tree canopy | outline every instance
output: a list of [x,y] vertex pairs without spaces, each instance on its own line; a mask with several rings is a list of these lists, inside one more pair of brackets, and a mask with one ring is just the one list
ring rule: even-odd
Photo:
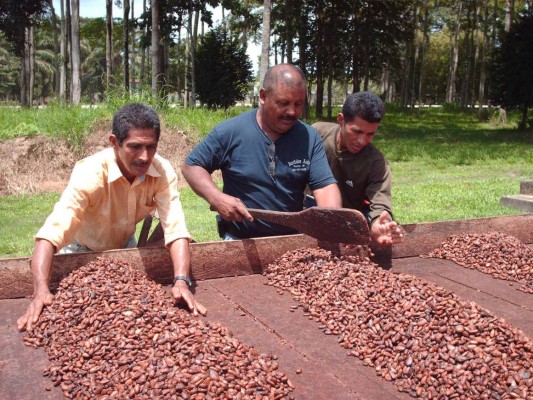
[[208,32],[202,39],[198,48],[195,61],[196,65],[196,88],[198,97],[201,102],[211,108],[217,108],[222,107],[226,109],[240,100],[244,100],[249,90],[249,85],[252,79],[252,65],[241,42],[236,38],[227,34],[224,29],[219,28]]
[[519,107],[522,113],[521,129],[526,129],[528,109],[533,105],[533,75],[530,69],[533,64],[533,16],[524,16],[503,36],[501,46],[496,50],[491,71],[491,96],[494,101],[504,107]]

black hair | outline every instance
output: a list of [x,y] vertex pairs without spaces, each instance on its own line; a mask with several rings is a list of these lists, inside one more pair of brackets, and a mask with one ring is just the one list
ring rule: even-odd
[[120,108],[114,115],[112,125],[112,133],[117,139],[119,146],[121,146],[123,141],[127,138],[128,134],[131,129],[151,129],[155,132],[157,140],[159,141],[160,133],[160,120],[157,114],[150,106],[139,103],[130,103]]
[[382,100],[376,95],[370,92],[358,92],[349,94],[346,99],[343,106],[342,111],[345,120],[349,122],[358,117],[368,122],[374,123],[381,122],[385,112]]

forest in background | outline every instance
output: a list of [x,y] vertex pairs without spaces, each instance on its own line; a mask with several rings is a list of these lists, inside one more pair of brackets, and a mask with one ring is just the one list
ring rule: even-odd
[[[60,10],[54,9],[52,0],[3,0],[0,9],[0,97],[6,104],[18,103],[27,107],[54,101],[73,104],[98,102],[111,95],[126,96],[145,93],[189,107],[198,104],[197,87],[205,78],[204,72],[223,62],[221,55],[213,58],[210,63],[195,61],[210,31],[224,30],[217,38],[222,46],[227,39],[240,48],[240,57],[246,57],[244,50],[251,41],[262,44],[261,60],[242,60],[243,68],[250,72],[240,77],[240,90],[252,103],[270,60],[274,64],[286,62],[297,64],[308,77],[310,105],[317,117],[332,117],[333,106],[343,102],[346,93],[372,89],[386,101],[402,107],[421,105],[444,104],[460,108],[479,108],[480,118],[487,117],[483,106],[490,104],[521,107],[524,128],[533,91],[527,83],[533,50],[531,43],[533,0],[338,0],[333,2],[297,0],[279,2],[244,0],[142,0],[144,12],[140,15],[133,15],[135,0],[114,1],[123,9],[122,15],[112,15],[112,0],[101,0],[107,11],[107,18],[79,18],[79,0],[59,0]],[[524,52],[518,72],[510,70],[509,61],[501,57],[507,40],[521,52],[507,57],[517,58]],[[525,45],[520,47],[516,35],[510,39],[514,26],[524,26]],[[222,26],[214,27],[212,10],[215,6],[222,9]],[[259,76],[252,77],[250,61],[259,63]],[[513,91],[505,79],[518,81]],[[516,92],[529,89],[529,98]],[[217,80],[232,79],[218,73]]]

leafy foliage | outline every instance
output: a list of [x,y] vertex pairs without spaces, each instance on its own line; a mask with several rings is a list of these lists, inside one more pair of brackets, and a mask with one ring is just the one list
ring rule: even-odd
[[13,46],[16,54],[21,54],[24,43],[24,29],[36,23],[45,14],[48,9],[48,0],[2,0],[0,3],[0,30],[4,33],[6,38]]
[[491,96],[494,101],[504,107],[518,107],[522,110],[523,116],[521,127],[525,128],[528,108],[533,104],[533,76],[529,68],[533,65],[533,16],[526,16],[521,18],[520,22],[514,25],[510,31],[503,36],[501,46],[496,53],[493,61],[491,73]]
[[231,37],[222,29],[216,29],[209,32],[203,37],[198,49],[195,62],[196,72],[196,87],[199,100],[210,108],[222,107],[225,109],[236,104],[240,100],[244,100],[252,78],[252,65],[242,44],[236,39]]

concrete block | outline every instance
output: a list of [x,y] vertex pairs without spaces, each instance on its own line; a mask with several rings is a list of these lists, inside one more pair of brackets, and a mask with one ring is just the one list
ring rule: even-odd
[[533,195],[525,195],[521,194],[519,195],[515,195],[505,196],[500,199],[500,204],[503,206],[514,208],[530,213],[533,213]]

